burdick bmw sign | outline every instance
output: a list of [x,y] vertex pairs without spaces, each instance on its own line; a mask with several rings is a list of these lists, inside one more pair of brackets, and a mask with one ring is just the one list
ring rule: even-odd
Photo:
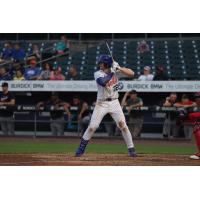
[[[97,91],[96,85],[95,81],[8,81],[10,91],[70,91],[89,92],[93,92]],[[118,89],[123,92],[131,90],[136,90],[140,92],[195,92],[200,91],[200,81],[145,81],[120,81],[120,86],[122,86]]]

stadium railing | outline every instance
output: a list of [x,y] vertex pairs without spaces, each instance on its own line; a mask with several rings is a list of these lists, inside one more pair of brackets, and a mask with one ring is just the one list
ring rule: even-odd
[[[50,129],[49,123],[51,122],[50,117],[50,112],[55,110],[54,106],[47,107],[43,107],[39,109],[33,105],[17,105],[15,106],[0,106],[0,110],[10,110],[14,111],[14,119],[16,126],[16,135],[24,135],[22,136],[30,135],[34,137],[41,136],[52,136]],[[139,109],[132,109],[136,112],[145,113],[149,113],[149,118],[146,118],[143,123],[143,129],[145,126],[148,131],[146,134],[142,132],[142,135],[146,138],[162,138],[162,129],[165,118],[166,113],[176,113],[178,118],[183,121],[183,125],[193,125],[193,123],[184,122],[183,116],[188,112],[200,112],[200,107],[198,107],[187,109],[171,107],[171,108],[156,106],[152,106],[148,107],[142,107]],[[71,107],[70,109],[71,113],[76,117],[70,120],[67,118],[65,113],[65,121],[64,119],[65,127],[65,131],[64,136],[70,136],[79,137],[81,134],[78,129],[78,123],[76,119],[78,108],[76,107]],[[105,119],[101,124],[97,132],[96,136],[104,137],[108,137],[108,134],[106,133],[104,125],[107,124],[114,124],[114,123],[111,119]],[[124,109],[124,113],[127,119],[129,117],[128,113],[126,109]],[[90,106],[89,111],[93,111],[94,107]],[[63,108],[58,109],[63,111]],[[159,131],[158,129],[159,126]]]

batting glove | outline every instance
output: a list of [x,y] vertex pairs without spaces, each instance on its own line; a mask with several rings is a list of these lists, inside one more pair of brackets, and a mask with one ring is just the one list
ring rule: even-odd
[[121,70],[121,68],[117,62],[115,61],[113,61],[113,63],[112,68],[117,72],[120,68]]
[[112,67],[111,66],[111,71],[112,73],[116,73],[116,70]]

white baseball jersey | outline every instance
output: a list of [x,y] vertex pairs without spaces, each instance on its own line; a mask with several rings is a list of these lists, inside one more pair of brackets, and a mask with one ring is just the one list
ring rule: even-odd
[[[108,98],[112,98],[115,99],[115,98],[117,99],[119,95],[118,93],[119,85],[118,78],[120,74],[119,73],[115,73],[111,79],[106,85],[105,87],[102,86],[97,83],[98,92],[97,93],[97,100],[104,100]],[[107,75],[104,71],[100,70],[96,72],[95,71],[94,76],[95,80],[99,79],[98,78],[107,76]]]

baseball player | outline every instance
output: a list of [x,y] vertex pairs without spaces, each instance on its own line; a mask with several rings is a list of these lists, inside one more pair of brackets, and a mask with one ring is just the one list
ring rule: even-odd
[[194,112],[196,113],[191,113],[188,115],[188,119],[196,123],[194,123],[193,133],[195,137],[196,145],[198,149],[198,152],[195,154],[190,156],[190,158],[196,160],[200,160],[200,121],[199,123],[200,116],[200,112]]
[[127,146],[128,150],[129,156],[133,157],[137,156],[129,129],[128,129],[122,109],[118,100],[118,90],[120,89],[120,85],[118,81],[118,76],[121,74],[129,77],[133,77],[134,73],[132,70],[124,67],[120,67],[117,62],[113,61],[112,57],[105,55],[101,55],[98,62],[100,70],[94,73],[94,77],[97,84],[98,91],[97,96],[97,100],[91,119],[90,123],[83,136],[81,140],[79,148],[77,150],[75,155],[78,157],[82,156],[84,154],[86,146],[101,122],[104,116],[109,113],[114,120],[121,131]]

